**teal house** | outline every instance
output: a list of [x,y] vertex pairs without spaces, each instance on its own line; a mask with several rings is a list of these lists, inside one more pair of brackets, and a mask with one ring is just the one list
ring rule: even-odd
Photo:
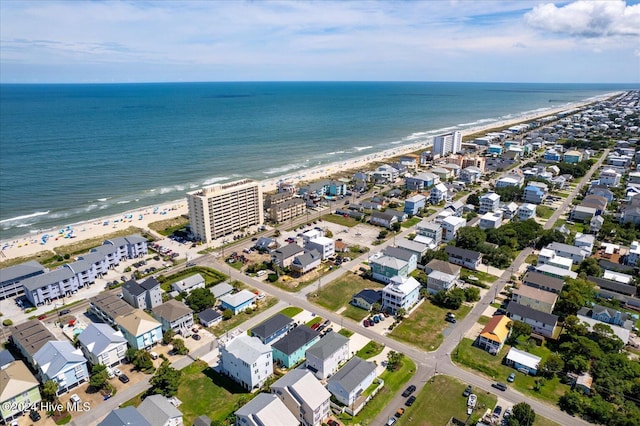
[[385,255],[369,259],[369,265],[372,270],[372,279],[386,283],[390,282],[391,278],[395,276],[407,277],[409,273],[409,263],[403,260],[392,257],[390,256]]
[[273,362],[285,367],[289,369],[305,359],[306,350],[320,340],[320,333],[312,329],[305,325],[300,325],[278,341],[272,345],[273,358]]

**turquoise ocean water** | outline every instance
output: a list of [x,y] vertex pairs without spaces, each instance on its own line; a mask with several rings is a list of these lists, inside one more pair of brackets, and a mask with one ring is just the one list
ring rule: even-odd
[[453,83],[317,82],[261,83],[192,83],[77,85],[0,85],[0,239],[4,240],[31,233],[183,198],[185,192],[203,185],[248,177],[260,180],[294,172],[303,168],[352,158],[407,143],[415,143],[447,130],[467,128],[583,100],[594,96],[634,88],[626,85]]

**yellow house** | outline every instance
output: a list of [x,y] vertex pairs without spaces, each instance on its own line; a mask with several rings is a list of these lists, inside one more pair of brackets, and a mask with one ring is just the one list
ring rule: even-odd
[[496,355],[501,349],[509,335],[510,330],[508,326],[512,321],[504,315],[496,315],[490,320],[482,331],[477,340],[477,346],[488,351],[491,354]]

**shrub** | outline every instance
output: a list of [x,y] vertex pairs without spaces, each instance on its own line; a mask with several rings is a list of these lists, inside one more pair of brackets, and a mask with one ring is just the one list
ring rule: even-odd
[[13,321],[10,319],[5,319],[2,324],[6,327],[11,326],[13,325]]

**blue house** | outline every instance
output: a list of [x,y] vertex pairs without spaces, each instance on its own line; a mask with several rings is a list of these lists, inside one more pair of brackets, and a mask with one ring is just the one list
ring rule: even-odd
[[506,364],[526,374],[536,375],[541,361],[541,357],[537,356],[521,350],[515,348],[511,348],[506,357]]
[[221,306],[222,310],[230,309],[233,313],[235,315],[245,310],[253,305],[255,301],[257,296],[253,293],[247,290],[242,290],[233,294],[228,294],[220,298]]
[[320,340],[320,333],[312,329],[305,325],[301,325],[294,329],[288,334],[277,342],[272,345],[273,357],[274,362],[276,362],[289,369],[305,358],[306,350]]
[[33,356],[38,368],[37,374],[41,383],[51,380],[55,381],[58,385],[57,395],[60,395],[88,380],[89,376],[87,365],[87,361],[83,355],[82,351],[73,347],[68,341],[49,341]]
[[258,337],[264,344],[268,344],[285,335],[292,328],[294,323],[292,319],[284,314],[278,313],[259,324],[250,330],[250,335],[254,337]]
[[404,212],[410,215],[416,215],[419,211],[425,207],[426,203],[426,197],[418,194],[408,198],[405,201]]
[[491,144],[493,145],[489,145],[488,150],[487,149],[489,155],[490,154],[502,155],[503,151],[503,147],[499,145],[495,145]]
[[544,154],[544,159],[545,161],[556,162],[560,162],[562,158],[562,154],[553,149],[548,149]]
[[409,176],[405,177],[405,185],[406,189],[413,191],[422,191],[429,188],[439,182],[440,178],[434,174],[430,172],[425,172],[427,173],[422,173],[415,176]]

